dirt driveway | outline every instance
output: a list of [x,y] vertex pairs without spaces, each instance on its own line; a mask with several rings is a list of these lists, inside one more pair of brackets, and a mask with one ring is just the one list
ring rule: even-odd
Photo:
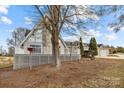
[[124,87],[124,60],[102,59],[91,60],[87,59],[84,59],[79,62],[63,62],[60,70],[58,70],[54,67],[56,66],[48,65],[43,65],[36,67],[31,70],[27,69],[15,70],[14,72],[11,68],[9,69],[1,69],[0,72],[0,87],[39,87],[37,88],[44,87]]

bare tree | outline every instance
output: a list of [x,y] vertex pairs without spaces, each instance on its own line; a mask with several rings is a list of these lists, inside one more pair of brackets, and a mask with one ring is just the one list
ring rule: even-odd
[[52,45],[52,53],[53,57],[55,60],[55,61],[57,68],[60,68],[61,63],[59,57],[59,39],[60,33],[64,31],[68,32],[72,32],[80,29],[84,29],[86,26],[87,21],[95,20],[98,19],[94,11],[88,6],[74,6],[64,5],[66,6],[60,5],[62,6],[58,5],[52,5],[48,6],[34,6],[34,10],[35,8],[37,12],[38,13],[34,12],[40,16],[38,17],[37,15],[37,19],[41,19],[42,20],[41,25],[42,26],[51,33],[52,39],[51,37]]
[[16,30],[12,32],[12,37],[7,39],[7,43],[8,45],[13,47],[18,46],[27,35],[30,31],[30,30],[23,28],[17,28]]
[[[91,6],[93,10],[95,10],[97,15],[101,17],[106,16],[111,16],[111,18],[109,22],[107,24],[108,27],[112,29],[110,30],[114,30],[112,31],[117,32],[121,30],[122,27],[123,29],[124,21],[124,6],[120,5],[100,5],[98,6]],[[97,22],[102,23],[100,20]]]

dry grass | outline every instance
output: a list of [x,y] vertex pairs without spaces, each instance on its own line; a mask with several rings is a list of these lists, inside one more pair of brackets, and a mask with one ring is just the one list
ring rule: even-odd
[[10,70],[0,70],[0,87],[55,87],[53,88],[60,87],[124,87],[124,60],[100,59],[92,60],[86,59],[84,59],[79,62],[63,62],[62,65],[61,69],[59,70],[56,69],[55,66],[51,65],[43,65],[36,67],[35,67],[31,70],[27,69],[17,70],[16,71]]
[[13,57],[4,57],[0,56],[0,69],[3,68],[9,67],[12,66],[13,61]]

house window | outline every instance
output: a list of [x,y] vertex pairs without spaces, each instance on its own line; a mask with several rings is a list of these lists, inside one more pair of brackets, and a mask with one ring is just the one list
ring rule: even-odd
[[31,45],[29,46],[33,48],[33,49],[32,53],[35,54],[41,54],[41,45]]

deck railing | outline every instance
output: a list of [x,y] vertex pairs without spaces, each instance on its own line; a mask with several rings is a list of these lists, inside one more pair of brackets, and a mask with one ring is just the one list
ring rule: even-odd
[[[52,55],[48,54],[30,54],[32,55],[26,54],[17,54],[14,56],[14,60],[13,69],[15,69],[28,68],[26,67],[32,68],[33,66],[37,66],[41,64],[55,64],[54,61],[54,57]],[[80,55],[78,54],[73,54],[71,55],[68,54],[64,55],[60,55],[60,58],[61,62],[65,61],[69,61],[78,60],[80,59]]]

